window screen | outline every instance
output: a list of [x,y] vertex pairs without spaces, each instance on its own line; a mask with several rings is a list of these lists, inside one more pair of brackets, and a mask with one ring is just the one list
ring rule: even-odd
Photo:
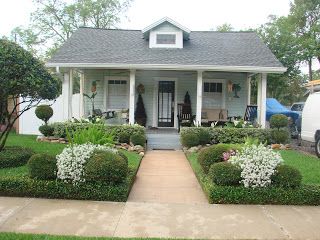
[[204,92],[213,92],[222,93],[222,83],[217,83],[211,82],[213,83],[205,82],[204,85]]
[[176,42],[176,35],[174,34],[157,34],[156,43],[159,44],[175,44]]
[[108,83],[108,105],[107,103],[108,109],[127,109],[128,107],[128,94],[127,81],[123,80],[109,80]]

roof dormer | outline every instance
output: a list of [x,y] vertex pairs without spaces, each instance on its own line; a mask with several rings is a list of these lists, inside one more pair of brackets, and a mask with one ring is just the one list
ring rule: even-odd
[[178,23],[169,18],[165,17],[142,30],[143,35],[146,40],[149,40],[149,48],[183,48],[183,40],[189,40],[190,30],[184,27]]

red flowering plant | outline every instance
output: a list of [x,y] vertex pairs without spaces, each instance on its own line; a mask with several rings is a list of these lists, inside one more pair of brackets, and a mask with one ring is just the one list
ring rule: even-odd
[[233,149],[228,150],[230,151],[224,152],[222,157],[223,161],[228,161],[231,157],[236,155],[237,153],[237,151]]

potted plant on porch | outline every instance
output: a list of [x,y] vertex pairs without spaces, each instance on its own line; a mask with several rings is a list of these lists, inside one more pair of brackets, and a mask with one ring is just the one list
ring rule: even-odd
[[137,88],[138,93],[139,93],[136,107],[135,114],[135,119],[136,123],[142,126],[146,126],[147,117],[143,101],[141,93],[142,95],[144,92],[144,87],[141,83]]

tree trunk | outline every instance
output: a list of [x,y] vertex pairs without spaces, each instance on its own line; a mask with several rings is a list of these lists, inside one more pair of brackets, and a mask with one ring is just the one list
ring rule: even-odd
[[312,81],[313,80],[312,65],[312,59],[310,59],[309,61],[308,59],[308,63],[309,75],[309,81]]

